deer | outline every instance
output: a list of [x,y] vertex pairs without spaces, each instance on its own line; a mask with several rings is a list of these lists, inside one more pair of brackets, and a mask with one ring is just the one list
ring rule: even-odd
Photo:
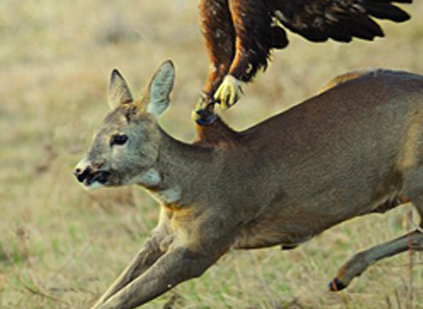
[[[231,249],[251,249],[278,246],[285,250],[293,249],[333,226],[355,217],[375,213],[383,213],[402,204],[412,203],[422,218],[423,211],[423,75],[380,69],[357,74],[348,74],[335,79],[326,90],[303,102],[244,131],[234,131],[220,117],[208,127],[203,126],[197,139],[191,143],[182,142],[168,134],[159,124],[160,117],[168,107],[175,77],[175,67],[169,59],[161,65],[145,89],[141,99],[134,99],[124,78],[116,69],[112,71],[107,98],[112,109],[97,129],[91,148],[73,171],[77,179],[87,189],[133,185],[139,185],[148,191],[160,204],[159,222],[145,243],[123,272],[91,308],[96,309],[129,309],[142,305],[187,280],[199,277]],[[423,250],[423,223],[419,224],[415,229],[400,237],[357,253],[342,267],[329,285],[329,290],[338,291],[345,288],[371,265],[380,260],[410,250]]]

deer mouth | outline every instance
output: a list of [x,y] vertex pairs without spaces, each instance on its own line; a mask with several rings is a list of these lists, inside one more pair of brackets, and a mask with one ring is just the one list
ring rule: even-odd
[[86,175],[82,182],[85,187],[91,188],[95,188],[101,185],[106,185],[111,175],[111,173],[107,171],[98,171],[88,174],[90,175]]

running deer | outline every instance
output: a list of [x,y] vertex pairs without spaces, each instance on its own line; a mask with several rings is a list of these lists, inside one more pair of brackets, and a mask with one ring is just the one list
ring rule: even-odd
[[[98,309],[127,309],[136,307],[147,302],[186,280],[200,276],[230,249],[252,249],[279,245],[283,249],[291,249],[334,225],[354,217],[372,213],[382,213],[411,200],[419,212],[423,216],[423,77],[408,73],[379,70],[338,79],[332,88],[280,114],[241,132],[233,131],[219,119],[201,132],[199,140],[192,144],[182,143],[169,135],[158,125],[158,119],[168,106],[175,75],[173,63],[168,60],[160,66],[140,100],[134,100],[128,87],[121,74],[116,69],[112,72],[108,98],[112,109],[100,126],[88,154],[75,168],[75,177],[87,188],[139,184],[156,197],[161,206],[159,222],[142,248],[116,281],[92,307]],[[358,253],[342,267],[328,287],[332,290],[340,290],[346,287],[369,266],[377,261],[405,250],[423,250],[423,236],[421,226],[414,231],[393,240]]]

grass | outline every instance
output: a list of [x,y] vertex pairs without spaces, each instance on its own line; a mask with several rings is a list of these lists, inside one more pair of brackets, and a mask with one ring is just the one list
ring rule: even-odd
[[[108,110],[105,94],[110,71],[115,67],[121,69],[136,93],[140,92],[160,62],[170,57],[177,64],[177,78],[172,105],[162,121],[165,128],[175,136],[184,140],[192,140],[194,132],[190,116],[206,76],[207,62],[197,23],[196,3],[187,0],[125,1],[103,1],[5,0],[0,3],[0,70],[0,146],[0,309],[86,308],[100,295],[137,251],[156,222],[158,211],[156,203],[141,189],[131,188],[85,192],[74,180],[70,172],[89,145],[92,131]],[[190,281],[144,307],[161,308],[171,299],[175,300],[175,308],[309,309],[326,308],[421,308],[423,304],[423,254],[404,254],[384,261],[372,267],[344,292],[334,294],[325,291],[326,284],[346,260],[357,251],[400,235],[407,230],[407,214],[410,210],[406,207],[391,212],[386,216],[371,216],[350,221],[334,228],[292,252],[282,252],[276,248],[255,251],[231,252],[199,279]],[[417,2],[407,8],[414,18],[403,25],[383,24],[387,37],[371,43],[357,41],[350,44],[311,44],[292,34],[289,49],[275,53],[271,67],[246,88],[241,103],[223,115],[229,123],[239,129],[245,128],[310,96],[334,76],[349,70],[371,67],[384,67],[423,73],[421,50],[423,43],[423,4]]]

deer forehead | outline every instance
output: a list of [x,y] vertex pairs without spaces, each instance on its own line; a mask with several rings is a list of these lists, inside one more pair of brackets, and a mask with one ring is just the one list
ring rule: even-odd
[[124,127],[128,125],[131,119],[136,112],[136,110],[127,104],[128,105],[123,105],[110,112],[104,119],[102,123],[101,128],[105,129],[106,128],[117,128]]
[[135,135],[143,131],[147,131],[151,130],[153,122],[151,118],[146,114],[142,112],[138,112],[137,108],[131,104],[127,104],[118,107],[107,115],[104,119],[102,123],[99,127],[97,131],[97,135],[111,135],[125,132],[128,133],[134,133]]

